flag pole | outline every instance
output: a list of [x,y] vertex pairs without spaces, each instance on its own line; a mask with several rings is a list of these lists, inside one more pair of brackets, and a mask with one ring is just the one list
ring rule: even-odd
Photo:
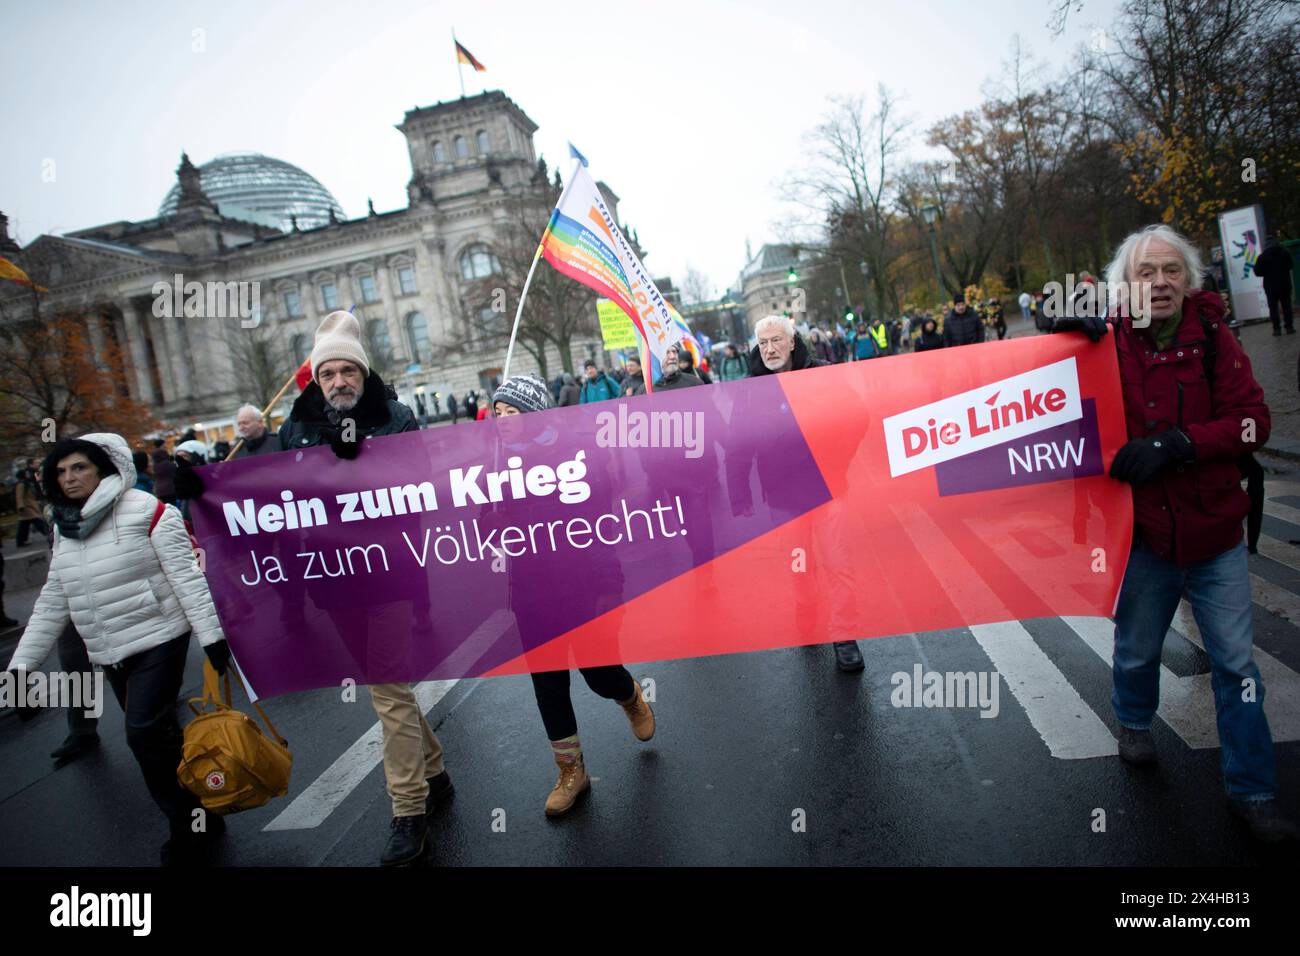
[[[546,231],[539,243],[522,289],[513,324],[502,372],[502,381],[507,381],[512,356],[517,337],[522,311],[535,269],[542,256]],[[582,164],[581,160],[575,160],[574,167],[568,180],[565,184],[560,195],[555,204],[555,210],[560,208]],[[547,230],[550,224],[548,219]]]
[[466,97],[465,89],[463,79],[463,65],[461,61],[459,47],[454,31],[454,26],[452,30],[454,49],[456,59],[462,100]]

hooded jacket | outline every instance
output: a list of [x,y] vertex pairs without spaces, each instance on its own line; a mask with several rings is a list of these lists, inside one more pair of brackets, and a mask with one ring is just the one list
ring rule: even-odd
[[563,382],[557,402],[559,406],[564,407],[579,404],[581,391],[572,374],[566,373],[563,378]]
[[128,444],[117,434],[86,434],[83,439],[102,447],[119,473],[105,477],[81,507],[83,518],[107,512],[84,540],[65,538],[56,530],[48,577],[8,668],[32,671],[39,668],[70,620],[83,640],[91,663],[110,666],[192,631],[203,647],[225,639],[206,581],[196,562],[192,544],[177,508],[167,505],[151,534],[149,530],[160,502],[153,495],[134,489],[136,474]]
[[[358,438],[367,438],[418,430],[419,426],[411,409],[397,400],[395,391],[384,383],[378,373],[371,371],[365,379],[361,397],[356,406],[348,412],[335,414],[340,419],[355,419]],[[331,420],[330,413],[334,411],[327,407],[324,394],[317,382],[313,380],[296,400],[279,433],[279,447],[285,451],[328,444],[332,433],[341,427]]]

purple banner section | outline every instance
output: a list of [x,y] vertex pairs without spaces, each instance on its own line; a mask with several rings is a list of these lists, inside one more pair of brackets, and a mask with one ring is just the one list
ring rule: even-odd
[[[190,511],[221,620],[238,662],[258,695],[269,696],[343,682],[378,683],[479,675],[829,501],[830,493],[777,381],[773,376],[722,387],[696,388],[370,439],[354,461],[338,460],[327,447],[300,449],[201,468],[206,490]],[[681,621],[645,621],[645,627],[681,627]]]
[[1102,458],[1095,399],[1082,399],[1079,419],[1037,433],[936,465],[935,470],[940,497],[1093,476],[1102,473]]

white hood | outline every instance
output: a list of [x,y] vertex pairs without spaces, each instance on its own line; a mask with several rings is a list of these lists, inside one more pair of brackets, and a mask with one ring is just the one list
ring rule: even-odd
[[81,513],[84,518],[115,506],[125,491],[134,487],[137,477],[130,448],[121,436],[113,433],[93,433],[79,437],[83,440],[97,445],[103,449],[119,473],[103,479],[82,507]]

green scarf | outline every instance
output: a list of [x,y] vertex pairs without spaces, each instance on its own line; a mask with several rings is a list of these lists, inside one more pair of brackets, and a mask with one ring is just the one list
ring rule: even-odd
[[1166,320],[1153,330],[1153,338],[1157,351],[1164,351],[1173,341],[1181,323],[1182,315],[1179,313]]

